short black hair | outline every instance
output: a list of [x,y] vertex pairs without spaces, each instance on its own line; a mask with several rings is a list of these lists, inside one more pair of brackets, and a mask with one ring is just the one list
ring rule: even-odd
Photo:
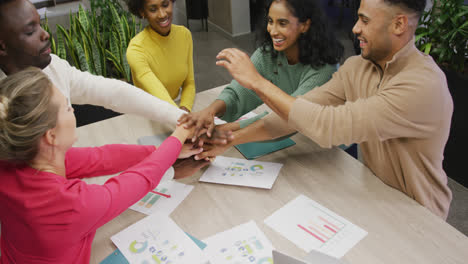
[[[330,28],[327,17],[323,11],[318,0],[285,0],[286,5],[291,13],[298,18],[299,22],[303,23],[310,19],[311,22],[308,31],[300,35],[297,41],[299,48],[299,62],[305,65],[309,65],[314,68],[318,68],[327,64],[335,64],[339,63],[343,55],[344,49],[340,42],[336,38],[333,32]],[[271,0],[267,2],[262,21],[260,21],[261,25],[258,29],[257,35],[259,44],[263,52],[270,52],[273,58],[278,57],[278,52],[272,48],[273,45],[271,37],[267,30],[267,20],[269,9],[273,2],[278,2],[278,0]]]
[[424,11],[426,6],[426,0],[382,0],[387,4],[392,5],[396,5],[404,8],[415,13],[420,17]]
[[[144,6],[145,0],[126,0],[126,3],[129,10],[132,14],[140,18],[142,18],[142,17],[140,13],[144,8]],[[175,0],[171,0],[169,1],[175,2]],[[0,0],[0,1],[4,1],[2,0]],[[7,1],[9,0],[5,0]]]
[[14,0],[0,0],[0,21],[3,16],[4,18],[4,15],[2,13],[2,9],[3,5],[4,5],[11,2],[16,1]]

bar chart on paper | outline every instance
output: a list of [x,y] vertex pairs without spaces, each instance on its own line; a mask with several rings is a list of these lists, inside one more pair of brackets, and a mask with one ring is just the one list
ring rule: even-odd
[[130,209],[149,215],[150,215],[157,211],[159,212],[163,212],[168,215],[180,204],[191,191],[193,188],[193,186],[180,183],[171,180],[162,182],[153,191],[149,192],[139,201],[130,207]]
[[[160,198],[164,199],[165,197],[161,195],[155,193],[149,192],[145,197],[141,199],[138,203],[139,206],[143,206],[147,208],[151,208]],[[168,189],[166,188],[159,189],[157,188],[154,190],[163,194],[166,194]]]
[[299,247],[308,252],[312,250],[316,250],[339,259],[351,248],[367,235],[367,232],[312,200],[300,194],[297,198],[278,210],[265,220],[266,224],[293,242]]

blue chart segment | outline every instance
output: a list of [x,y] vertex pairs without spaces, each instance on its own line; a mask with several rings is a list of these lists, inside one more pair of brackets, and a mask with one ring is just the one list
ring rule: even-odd
[[273,261],[271,257],[265,257],[263,256],[259,257],[259,253],[264,249],[264,247],[260,240],[255,236],[253,236],[248,239],[236,241],[233,248],[229,249],[230,248],[224,248],[220,249],[220,254],[224,255],[224,259],[229,262],[237,263],[241,259],[246,261],[241,263],[267,264],[273,264]]
[[[143,206],[147,208],[151,208],[161,197],[161,196],[151,192],[146,195],[146,196],[142,198],[138,204],[139,206]],[[155,191],[162,193],[167,193],[168,189],[166,188],[161,188],[160,191],[157,187]]]

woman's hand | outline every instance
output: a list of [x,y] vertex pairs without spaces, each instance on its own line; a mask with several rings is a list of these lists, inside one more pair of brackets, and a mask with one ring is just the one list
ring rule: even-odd
[[221,125],[219,125],[215,126],[214,130],[211,137],[209,137],[205,134],[198,137],[197,141],[193,143],[200,147],[201,147],[205,144],[220,145],[225,145],[233,141],[234,137],[232,131],[238,130],[239,126],[238,122],[234,122],[232,123],[228,123]]
[[215,157],[223,153],[229,148],[233,145],[229,144],[221,145],[214,145],[206,144],[208,145],[204,145],[204,149],[203,152],[196,155],[195,155],[194,159],[197,160],[214,160],[214,156]]
[[203,148],[202,147],[198,147],[191,143],[185,143],[182,147],[182,148],[179,154],[178,159],[183,159],[188,158],[194,155],[201,153],[203,150]]
[[184,114],[178,119],[178,125],[182,125],[186,128],[192,128],[194,125],[194,130],[192,140],[193,143],[204,131],[210,138],[214,127],[214,118],[215,114],[208,107],[198,112],[195,112]]
[[246,53],[234,48],[229,48],[221,51],[216,57],[218,60],[215,65],[221,66],[227,69],[234,79],[239,82],[239,84],[248,89],[256,91],[254,85],[260,81],[264,79],[258,72],[249,57]]

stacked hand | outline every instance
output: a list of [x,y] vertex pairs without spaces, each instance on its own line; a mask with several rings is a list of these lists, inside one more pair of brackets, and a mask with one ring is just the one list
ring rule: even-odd
[[180,125],[187,129],[193,129],[193,133],[192,142],[194,146],[201,147],[205,150],[210,150],[203,153],[199,152],[195,154],[195,160],[212,160],[215,156],[220,154],[230,147],[230,143],[233,139],[232,132],[232,128],[235,128],[235,125],[227,124],[219,126],[214,126],[214,113],[207,108],[199,112],[184,114],[178,121]]

